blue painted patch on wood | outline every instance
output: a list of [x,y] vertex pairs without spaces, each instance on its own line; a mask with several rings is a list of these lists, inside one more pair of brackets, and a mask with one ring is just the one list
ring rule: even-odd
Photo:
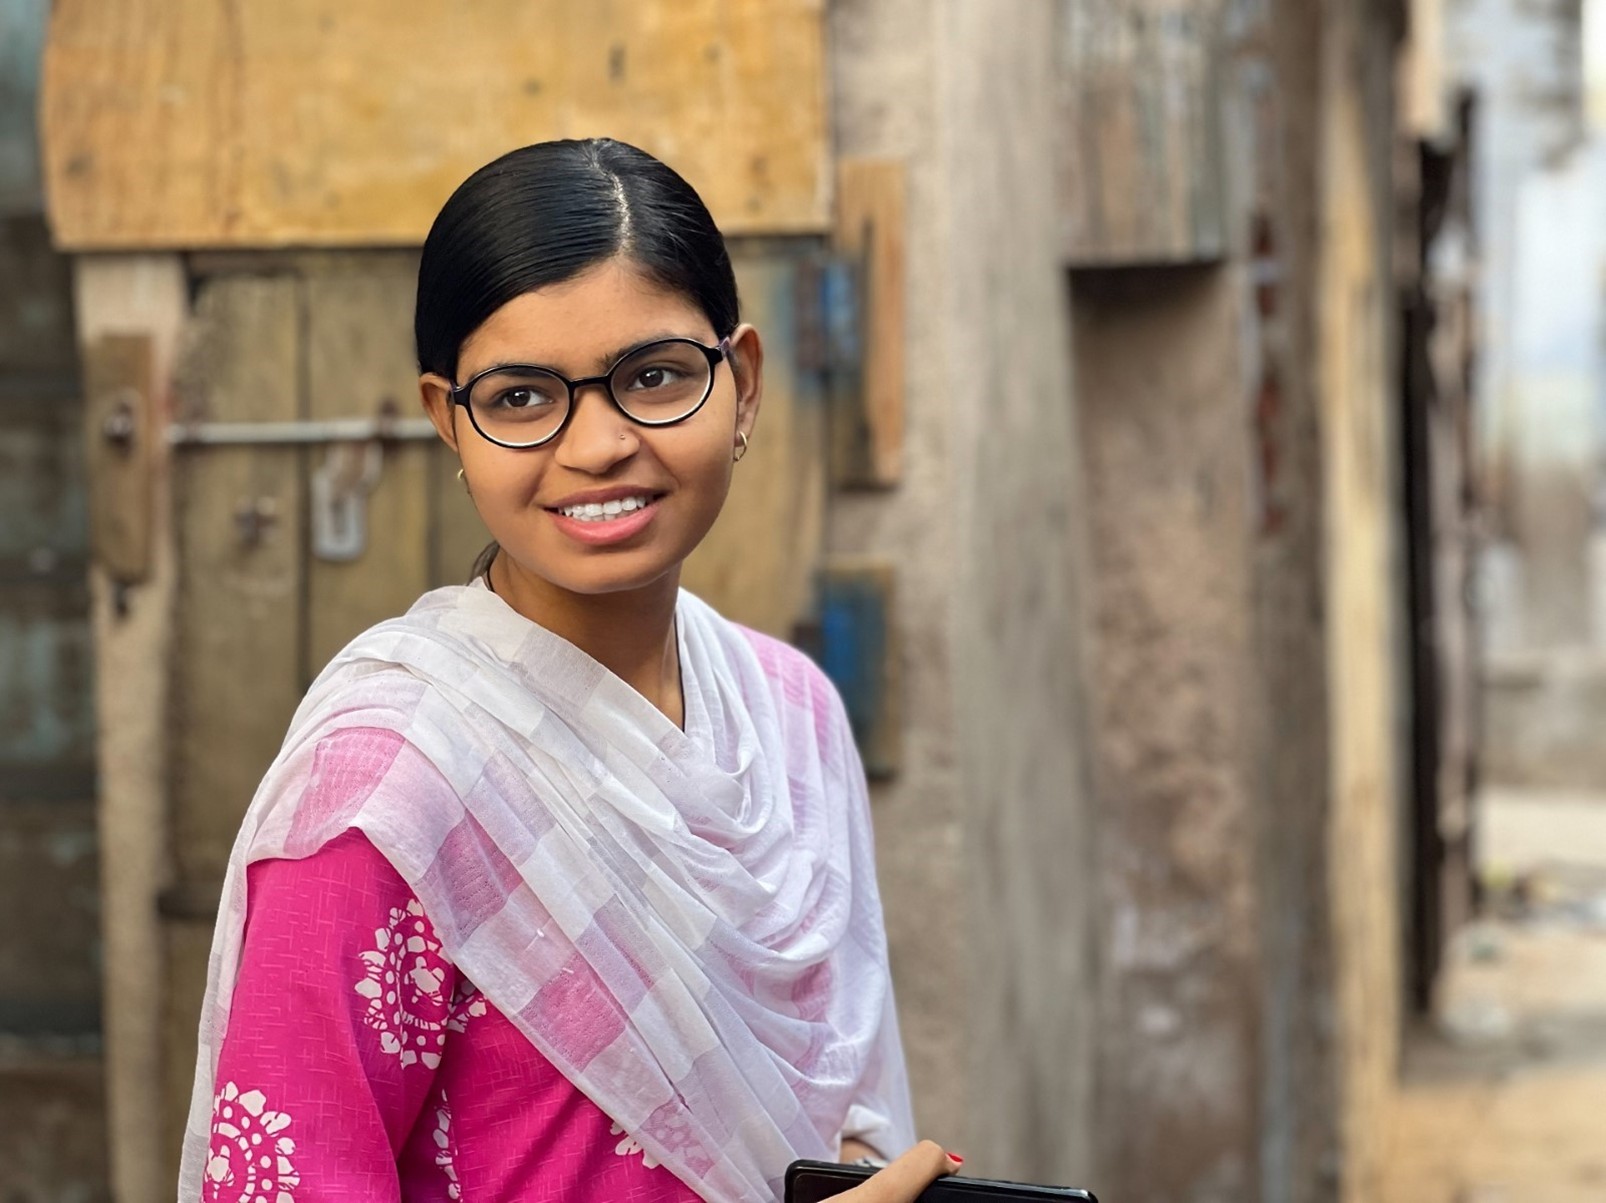
[[890,568],[878,566],[857,568],[828,568],[821,574],[815,658],[841,694],[867,774],[881,779],[895,774],[898,767],[900,709],[897,694],[897,649],[892,626],[892,574]]

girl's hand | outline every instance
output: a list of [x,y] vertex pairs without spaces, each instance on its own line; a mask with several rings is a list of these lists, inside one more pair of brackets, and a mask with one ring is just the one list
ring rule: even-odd
[[934,1142],[927,1139],[893,1161],[860,1185],[833,1197],[839,1203],[913,1203],[924,1189],[938,1178],[957,1172],[959,1163]]

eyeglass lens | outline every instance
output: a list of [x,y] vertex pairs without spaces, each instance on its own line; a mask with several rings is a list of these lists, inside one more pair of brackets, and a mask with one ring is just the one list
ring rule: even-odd
[[[619,406],[631,416],[647,423],[665,423],[687,415],[703,401],[709,391],[712,368],[703,348],[687,342],[661,342],[644,347],[618,363],[608,378],[608,387]],[[476,427],[488,437],[508,443],[533,443],[552,436],[562,424],[573,401],[562,377],[537,368],[507,368],[487,375],[474,382],[468,399]]]

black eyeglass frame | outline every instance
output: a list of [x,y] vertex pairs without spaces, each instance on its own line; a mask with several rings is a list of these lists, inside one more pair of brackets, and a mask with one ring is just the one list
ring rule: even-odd
[[[589,386],[600,386],[604,394],[617,410],[633,423],[650,428],[668,427],[690,419],[704,406],[712,393],[718,364],[729,361],[731,336],[727,335],[712,348],[690,337],[675,337],[657,340],[632,349],[619,356],[603,374],[572,380],[548,367],[530,364],[501,364],[476,374],[461,385],[453,384],[450,391],[452,405],[462,405],[477,435],[496,445],[511,450],[526,450],[546,445],[560,437],[571,421],[577,409],[576,397],[580,390]],[[669,344],[688,344],[703,352],[709,363],[708,379],[702,397],[685,413],[670,419],[650,420],[639,418],[628,411],[614,392],[612,376],[623,363],[652,349]],[[481,380],[498,373],[519,372],[539,372],[562,383],[567,392],[567,409],[558,426],[548,435],[531,442],[511,443],[490,435],[479,426],[469,400],[473,387]]]

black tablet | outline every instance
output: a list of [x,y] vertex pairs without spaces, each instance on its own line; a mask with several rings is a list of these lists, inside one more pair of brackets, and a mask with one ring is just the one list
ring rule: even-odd
[[[960,1176],[939,1178],[919,1196],[919,1203],[1042,1203],[1070,1200],[1079,1203],[1097,1203],[1095,1196],[1087,1190],[1016,1183]],[[785,1180],[785,1203],[818,1203],[860,1184],[876,1171],[867,1167],[799,1159],[788,1167]]]

